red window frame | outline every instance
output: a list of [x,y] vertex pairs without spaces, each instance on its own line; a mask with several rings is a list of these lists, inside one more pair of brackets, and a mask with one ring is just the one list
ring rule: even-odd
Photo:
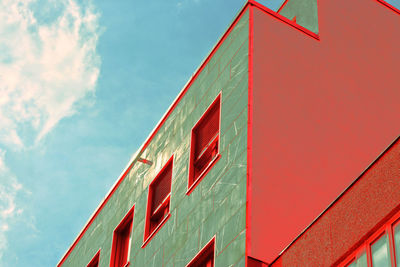
[[[189,195],[197,185],[217,161],[220,157],[220,142],[221,120],[221,92],[207,109],[192,129],[191,134],[190,152],[189,161],[189,171],[187,195]],[[201,130],[207,127],[212,128],[216,123],[212,120],[217,120],[218,129],[215,131],[203,131]],[[212,124],[207,124],[210,120]]]
[[399,265],[396,265],[396,256],[395,254],[396,250],[394,240],[394,228],[400,224],[400,211],[399,211],[389,219],[369,237],[354,251],[343,261],[337,266],[342,267],[346,267],[353,263],[363,252],[366,252],[367,260],[368,267],[372,267],[372,253],[371,248],[376,241],[384,235],[387,234],[388,236],[390,260],[393,267],[400,267]]
[[[396,256],[396,251],[394,235],[395,233],[394,229],[398,226],[400,226],[400,215],[391,225],[391,237],[389,239],[390,244],[392,244],[393,248],[393,250],[391,250],[391,253],[393,253],[392,259],[393,260],[391,261],[396,263],[394,266],[398,265],[396,266],[400,267],[398,263],[397,265],[396,261],[398,261],[400,264],[400,259],[397,259]],[[396,249],[399,249],[400,251],[400,247]]]
[[215,265],[215,235],[201,250],[186,266],[187,267],[214,267]]
[[[172,182],[173,162],[173,155],[164,166],[158,173],[149,186],[148,201],[147,200],[146,216],[144,236],[144,242],[142,248],[146,246],[147,244],[158,231],[165,223],[169,219],[170,215],[170,209],[171,187]],[[162,194],[161,197],[157,196],[154,191],[161,190]],[[166,184],[168,189],[167,194],[163,191]],[[157,188],[162,183],[164,188]],[[163,179],[168,179],[164,182]]]
[[130,253],[130,244],[133,224],[134,210],[134,205],[127,213],[121,221],[113,231],[113,237],[111,255],[110,267],[126,267],[130,265],[129,257]]
[[88,263],[87,267],[98,267],[99,265],[100,253],[100,249],[93,257],[91,261]]

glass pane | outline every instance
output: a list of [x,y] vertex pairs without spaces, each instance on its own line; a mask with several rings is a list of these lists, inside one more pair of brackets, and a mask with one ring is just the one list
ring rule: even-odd
[[391,265],[390,261],[389,246],[388,241],[387,234],[385,234],[374,243],[371,247],[372,259],[373,267],[390,267]]
[[366,254],[365,250],[359,257],[351,262],[351,264],[349,264],[345,267],[368,267]]
[[397,266],[400,266],[400,223],[395,227],[394,232],[394,237],[395,247],[396,255],[395,253],[396,258]]
[[368,267],[367,261],[366,252],[365,252],[358,258],[356,267]]
[[354,261],[350,264],[346,266],[349,267],[357,267],[356,263],[357,265],[357,263],[358,262]]

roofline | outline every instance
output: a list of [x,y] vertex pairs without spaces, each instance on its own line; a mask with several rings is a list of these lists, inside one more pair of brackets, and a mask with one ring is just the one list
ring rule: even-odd
[[388,8],[400,14],[400,9],[391,4],[390,4],[387,2],[383,0],[376,0]]
[[76,238],[57,264],[57,267],[61,267],[72,251],[105,205],[129,172],[138,160],[144,151],[175,108],[193,83],[222,43],[242,16],[249,6],[254,1],[248,0],[244,4],[228,27],[221,36],[200,65],[194,72],[187,82],[183,87],[178,95],[169,107],[143,144],[141,146],[131,157],[118,179],[96,209],[92,214],[87,222]]
[[292,27],[297,30],[304,33],[317,40],[320,41],[320,35],[311,31],[304,27],[287,18],[280,14],[274,11],[260,3],[259,3],[255,0],[247,0],[249,1],[247,2],[256,7],[260,10],[278,19]]
[[342,191],[336,199],[328,205],[328,207],[319,214],[301,233],[280,252],[279,256],[278,256],[270,263],[272,264],[278,260],[288,249],[320,219],[321,219],[323,215],[337,203],[342,196],[362,178],[367,171],[371,169],[373,165],[374,165],[393,147],[396,143],[400,142],[400,135],[399,135],[383,150],[376,159],[372,161],[350,185]]

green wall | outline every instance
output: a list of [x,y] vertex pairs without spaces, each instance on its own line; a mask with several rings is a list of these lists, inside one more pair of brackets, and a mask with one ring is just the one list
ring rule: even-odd
[[[113,231],[130,208],[135,205],[130,259],[132,267],[155,266],[185,266],[214,235],[216,235],[216,266],[245,266],[246,183],[247,141],[248,66],[249,18],[247,10],[191,86],[180,102],[154,137],[142,156],[154,162],[152,166],[137,162],[112,196],[62,266],[80,267],[86,265],[97,251],[101,247],[100,266],[104,267],[109,266]],[[190,195],[186,195],[188,175],[190,133],[191,129],[222,90],[220,155],[222,156]],[[146,246],[142,248],[148,190],[148,186],[158,172],[174,153],[171,205],[170,209],[171,217]]]

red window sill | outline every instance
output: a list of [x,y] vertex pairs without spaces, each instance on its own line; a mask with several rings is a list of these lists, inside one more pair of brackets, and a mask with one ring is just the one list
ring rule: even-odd
[[220,159],[221,155],[218,153],[214,158],[203,171],[197,178],[188,188],[186,195],[190,195],[191,193],[194,189],[207,174],[219,159]]
[[144,241],[141,247],[144,248],[150,241],[161,228],[166,222],[170,217],[172,215],[169,213],[160,223],[153,231],[153,232],[149,234],[149,235]]

